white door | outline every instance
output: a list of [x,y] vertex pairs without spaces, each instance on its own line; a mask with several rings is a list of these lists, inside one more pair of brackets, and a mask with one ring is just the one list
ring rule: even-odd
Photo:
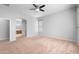
[[9,30],[9,20],[0,19],[0,40],[9,40],[9,35],[10,37]]

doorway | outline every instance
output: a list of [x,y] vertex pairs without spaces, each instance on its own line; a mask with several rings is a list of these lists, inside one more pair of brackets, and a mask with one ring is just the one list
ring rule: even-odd
[[22,37],[26,37],[27,36],[26,32],[27,32],[26,28],[27,29],[26,27],[27,23],[25,19],[17,19],[16,22],[16,38]]

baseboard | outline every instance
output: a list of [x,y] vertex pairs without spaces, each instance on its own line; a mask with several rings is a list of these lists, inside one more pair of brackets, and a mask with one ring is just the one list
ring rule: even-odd
[[7,40],[9,40],[9,38],[0,38],[0,41]]

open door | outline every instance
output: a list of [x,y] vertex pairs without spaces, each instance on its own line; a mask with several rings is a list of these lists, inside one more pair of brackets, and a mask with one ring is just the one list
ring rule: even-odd
[[6,19],[2,18],[0,20],[0,42],[1,40],[4,41],[9,41],[10,37],[10,29],[9,31],[10,27],[9,24],[10,26],[10,21]]

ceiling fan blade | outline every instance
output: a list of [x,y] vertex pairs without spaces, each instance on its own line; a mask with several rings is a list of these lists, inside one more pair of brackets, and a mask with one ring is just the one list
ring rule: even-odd
[[37,8],[38,6],[35,4],[32,5]]
[[30,10],[35,10],[35,8],[31,8]]
[[41,9],[39,10],[44,12],[46,10]]
[[42,8],[46,6],[44,5],[43,5],[38,8]]

